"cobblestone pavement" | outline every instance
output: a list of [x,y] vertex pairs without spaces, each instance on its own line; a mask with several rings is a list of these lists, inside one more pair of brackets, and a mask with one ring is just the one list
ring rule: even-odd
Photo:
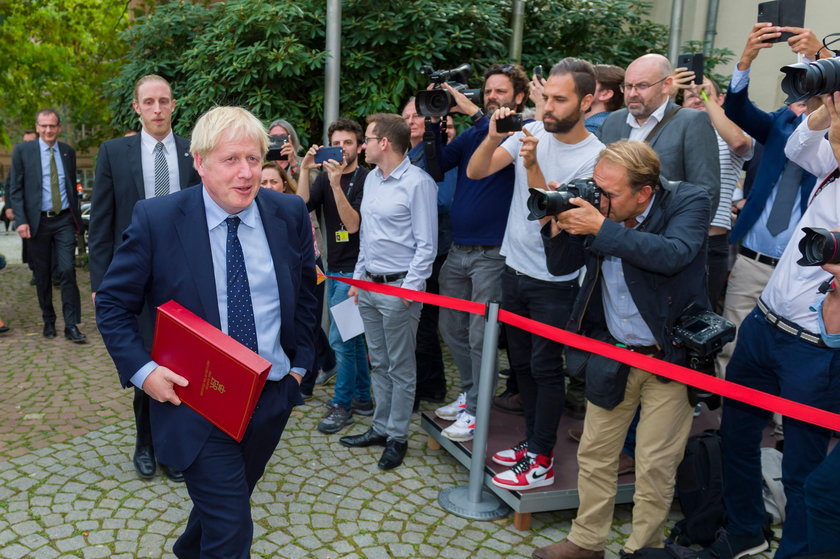
[[[78,272],[84,310],[81,328],[90,342],[79,346],[62,339],[44,340],[34,289],[28,284],[30,273],[22,264],[12,264],[0,273],[0,314],[13,329],[0,338],[3,347],[0,369],[0,559],[72,557],[97,558],[172,557],[171,547],[184,525],[191,506],[184,487],[159,476],[148,482],[137,479],[130,461],[134,440],[130,393],[119,388],[115,371],[95,327],[86,271]],[[530,531],[516,531],[511,517],[491,522],[470,521],[447,513],[436,504],[440,488],[467,484],[469,473],[443,450],[427,450],[426,437],[415,420],[404,465],[388,473],[377,470],[378,452],[344,448],[336,442],[340,435],[323,435],[315,429],[333,386],[316,388],[314,400],[295,410],[272,461],[252,497],[255,532],[252,557],[281,558],[464,558],[529,557],[533,548],[558,541],[567,534],[574,511],[534,514]],[[630,506],[618,506],[607,555],[614,558],[629,530]],[[367,428],[371,419],[364,417],[344,431],[357,432]],[[450,386],[457,386],[454,372],[449,370]]]

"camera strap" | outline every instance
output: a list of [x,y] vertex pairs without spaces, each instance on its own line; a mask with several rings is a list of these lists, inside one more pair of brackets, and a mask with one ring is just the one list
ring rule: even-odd
[[435,182],[439,182],[444,179],[444,175],[439,166],[435,141],[435,135],[431,128],[431,117],[426,116],[425,129],[423,137],[424,151],[426,162],[426,172],[432,177]]
[[837,167],[832,173],[828,175],[815,191],[811,197],[811,203],[821,191],[830,184],[837,180],[840,176],[840,167]]
[[662,128],[681,108],[681,107],[677,105],[672,108],[669,112],[664,115],[662,120],[658,122],[654,128],[647,135],[644,140],[645,143],[648,143]]

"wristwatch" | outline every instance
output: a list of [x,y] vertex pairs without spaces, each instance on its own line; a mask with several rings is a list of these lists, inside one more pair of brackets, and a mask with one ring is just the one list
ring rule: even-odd
[[482,109],[478,109],[471,117],[471,120],[473,124],[475,123],[483,117],[485,113]]

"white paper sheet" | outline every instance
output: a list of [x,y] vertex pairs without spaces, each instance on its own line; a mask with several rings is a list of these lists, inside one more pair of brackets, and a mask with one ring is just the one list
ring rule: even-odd
[[363,333],[364,331],[364,325],[359,310],[352,297],[330,308],[332,315],[343,341],[346,341]]

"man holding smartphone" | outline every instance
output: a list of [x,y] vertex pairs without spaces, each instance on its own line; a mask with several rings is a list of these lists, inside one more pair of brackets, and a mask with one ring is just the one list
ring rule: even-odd
[[[358,165],[358,152],[363,140],[363,130],[357,122],[347,118],[338,118],[328,129],[328,136],[331,146],[341,148],[341,160],[329,159],[321,163],[315,163],[321,146],[313,145],[304,156],[297,194],[303,198],[309,211],[323,211],[323,220],[327,245],[327,274],[336,277],[352,277],[359,251],[360,209],[363,197],[363,187],[368,171]],[[343,342],[335,322],[330,321],[329,342],[337,358],[337,367],[335,393],[327,413],[316,429],[324,433],[334,433],[353,422],[352,414],[371,415],[373,410],[370,393],[370,380],[364,340],[361,335]],[[329,308],[347,299],[349,285],[329,278],[327,286],[327,299]],[[327,172],[322,172],[310,186],[310,170],[321,167]]]

